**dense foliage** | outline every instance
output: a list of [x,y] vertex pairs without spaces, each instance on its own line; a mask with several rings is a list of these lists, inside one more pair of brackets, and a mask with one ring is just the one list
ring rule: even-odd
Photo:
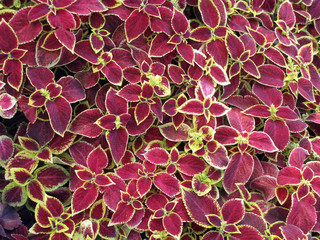
[[1,199],[0,210],[0,239],[28,240],[43,239],[59,240],[78,239],[200,239],[205,240],[320,239],[320,77],[319,72],[320,0],[2,0],[0,7],[0,158],[1,165],[0,180]]

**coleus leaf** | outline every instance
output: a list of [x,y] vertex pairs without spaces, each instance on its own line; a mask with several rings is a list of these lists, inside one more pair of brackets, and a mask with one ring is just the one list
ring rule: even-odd
[[244,204],[242,199],[231,199],[224,203],[221,209],[221,213],[223,217],[223,220],[227,222],[229,224],[235,224],[239,222],[243,219],[245,212]]
[[126,150],[129,137],[129,136],[128,132],[126,128],[121,126],[119,129],[111,130],[106,134],[106,138],[110,147],[111,153],[113,158],[117,165],[119,163],[124,155]]
[[246,153],[240,154],[242,153],[237,153],[233,155],[232,154],[231,160],[229,163],[224,175],[223,181],[224,187],[227,192],[231,192],[237,189],[236,184],[237,183],[246,183],[249,179],[251,175],[253,170],[254,162],[252,157],[250,154]]
[[171,235],[179,238],[182,232],[182,221],[179,215],[173,212],[163,218],[163,225],[166,231]]
[[274,152],[278,150],[278,149],[274,144],[269,135],[263,132],[252,132],[251,134],[250,132],[248,139],[249,137],[248,145],[257,149],[260,150],[267,152]]
[[100,174],[103,173],[103,168],[105,168],[108,164],[108,158],[105,152],[100,145],[99,146],[92,150],[89,154],[87,158],[87,165],[90,170],[94,173],[96,174]]
[[217,7],[212,0],[201,0],[198,2],[198,6],[203,20],[205,24],[212,28],[213,28],[217,27],[220,23],[221,19],[221,16]]
[[40,21],[36,21],[30,22],[28,19],[28,14],[31,8],[32,7],[27,7],[22,9],[21,9],[16,13],[14,15],[10,20],[9,23],[12,28],[17,36],[19,43],[20,44],[27,43],[33,40],[34,39],[41,33],[42,29],[42,25]]
[[19,215],[15,209],[6,205],[1,203],[0,206],[0,215],[2,227],[6,229],[7,230],[14,230],[14,229],[19,227],[22,223],[21,219],[20,219]]
[[41,183],[37,180],[32,180],[27,186],[27,193],[30,199],[35,202],[43,202],[45,199],[45,192],[43,187]]
[[31,180],[32,176],[32,174],[28,172],[29,171],[24,168],[11,168],[11,175],[16,183],[21,186],[23,186],[27,185],[29,180]]
[[118,224],[122,224],[127,222],[130,221],[133,216],[135,212],[135,210],[131,204],[130,203],[122,202],[123,201],[119,202],[117,207],[115,211],[112,216],[111,221],[110,219],[109,226],[110,226]]
[[165,165],[167,164],[170,157],[167,151],[161,148],[153,148],[149,150],[148,150],[146,154],[145,155],[146,159],[150,162],[156,165]]
[[198,196],[195,192],[194,194],[193,190],[182,187],[181,191],[184,204],[187,210],[189,216],[199,225],[205,227],[211,227],[211,225],[207,219],[207,215],[213,214],[220,215],[220,209],[219,205],[216,201],[215,199],[210,196]]
[[5,203],[6,203],[10,206],[14,207],[18,207],[24,205],[28,198],[25,188],[21,186],[19,186],[14,182],[10,182],[4,189],[2,195],[2,202]]
[[73,133],[79,134],[87,137],[92,138],[99,136],[102,132],[102,129],[96,124],[95,124],[97,120],[101,117],[102,117],[102,114],[100,110],[95,108],[96,109],[89,109],[82,112],[75,117],[71,123],[70,128],[69,130]]
[[179,182],[176,178],[169,174],[165,173],[158,173],[154,178],[154,185],[162,191],[162,192],[171,197],[173,197],[179,193]]
[[294,193],[293,198],[292,208],[291,208],[287,218],[287,222],[288,224],[292,224],[298,227],[306,234],[312,229],[316,222],[316,218],[317,218],[315,209],[314,205],[315,201],[314,197],[310,194],[308,194],[305,198],[298,200],[296,194],[295,195]]
[[83,187],[79,188],[75,191],[73,195],[71,204],[72,212],[75,214],[82,211],[86,209],[92,205],[96,199],[98,195],[98,190],[95,184],[90,183],[86,183]]
[[10,25],[3,19],[2,19],[0,23],[0,31],[2,32],[6,32],[6,35],[2,35],[0,38],[0,48],[4,53],[8,53],[17,48],[18,46],[18,39],[14,31]]
[[47,165],[45,166],[37,169],[35,173],[36,177],[37,175],[37,180],[41,183],[45,190],[49,190],[49,191],[57,189],[59,187],[64,185],[69,179],[69,172],[67,171],[62,167],[58,165]]
[[0,160],[5,162],[8,161],[13,154],[14,149],[13,147],[13,143],[12,139],[4,135],[3,135],[1,136],[0,137]]
[[71,115],[72,111],[70,104],[64,97],[60,96],[53,101],[47,101],[45,105],[47,111],[49,116],[50,122],[54,131],[61,136],[63,136],[68,126],[71,119]]
[[189,136],[188,135],[189,130],[191,129],[187,124],[183,123],[177,128],[176,129],[173,123],[167,123],[158,127],[162,135],[166,138],[171,141],[177,142],[182,141],[187,141]]
[[138,37],[145,32],[149,24],[149,17],[144,11],[140,11],[137,9],[133,11],[132,12],[125,22],[125,30],[128,41],[130,42]]

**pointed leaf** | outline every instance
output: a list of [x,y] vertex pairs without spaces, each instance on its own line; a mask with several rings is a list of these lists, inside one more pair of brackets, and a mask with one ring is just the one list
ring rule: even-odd
[[93,204],[98,195],[98,191],[96,186],[94,184],[88,183],[89,184],[85,184],[84,187],[82,187],[76,190],[73,195],[72,200],[71,206],[73,214],[75,214],[82,211],[86,209]]
[[219,204],[210,196],[199,196],[190,189],[183,188],[181,189],[182,197],[183,201],[186,208],[190,217],[199,225],[203,227],[212,227],[206,216],[212,214],[220,215],[220,211]]
[[179,182],[176,178],[169,174],[165,173],[158,173],[154,178],[154,182],[155,186],[161,190],[162,192],[171,197],[173,197],[179,193]]

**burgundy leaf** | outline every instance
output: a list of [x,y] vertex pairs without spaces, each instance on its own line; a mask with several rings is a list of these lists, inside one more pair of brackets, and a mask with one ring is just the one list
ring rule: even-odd
[[106,138],[110,147],[111,153],[113,158],[117,165],[120,161],[124,155],[127,147],[128,139],[128,132],[125,127],[121,127],[118,129],[109,131],[109,133],[107,133]]
[[86,209],[92,205],[96,199],[98,195],[98,190],[95,184],[87,183],[82,187],[76,190],[73,195],[72,200],[71,206],[73,214],[80,212]]
[[72,111],[70,104],[65,98],[60,96],[61,97],[57,97],[54,101],[47,101],[45,105],[46,108],[49,116],[50,122],[52,125],[53,130],[58,134],[62,136],[63,136],[66,130],[70,120]]
[[278,150],[278,149],[274,144],[272,140],[269,135],[263,132],[253,132],[249,134],[249,138],[248,145],[257,149],[260,150],[267,152],[273,152]]
[[206,216],[212,214],[220,215],[220,210],[219,205],[216,201],[215,199],[210,196],[207,195],[203,196],[198,196],[193,190],[189,189],[182,188],[181,192],[183,201],[186,208],[190,217],[199,225],[205,227],[212,227]]
[[205,24],[214,29],[216,27],[220,24],[221,19],[221,15],[219,14],[219,10],[213,1],[207,0],[201,0],[198,2],[198,6],[203,20]]
[[231,160],[229,163],[224,175],[223,181],[224,187],[227,192],[231,192],[237,189],[236,184],[237,183],[241,183],[245,184],[249,179],[252,173],[254,165],[254,162],[252,156],[247,153],[242,154],[240,153],[235,153],[237,154],[232,155]]
[[181,237],[180,236],[182,232],[182,221],[179,215],[173,212],[163,218],[163,225],[166,231],[173,236],[177,237]]
[[148,15],[144,12],[137,9],[135,10],[134,10],[126,20],[125,23],[125,29],[127,38],[129,42],[135,39],[145,32],[149,24],[149,19]]
[[99,109],[89,109],[82,112],[74,118],[70,126],[70,130],[71,132],[92,138],[99,136],[102,132],[102,130],[99,126],[95,124],[97,120],[101,117],[102,117],[102,114]]
[[176,178],[169,174],[165,173],[158,173],[154,178],[154,182],[155,186],[161,190],[162,192],[171,197],[173,197],[179,193],[179,182]]
[[31,22],[28,19],[28,14],[31,8],[32,7],[28,7],[21,9],[15,13],[15,15],[10,19],[9,23],[12,28],[17,36],[18,39],[20,44],[27,43],[33,40],[34,39],[41,33],[42,29],[42,25],[39,21],[35,21]]

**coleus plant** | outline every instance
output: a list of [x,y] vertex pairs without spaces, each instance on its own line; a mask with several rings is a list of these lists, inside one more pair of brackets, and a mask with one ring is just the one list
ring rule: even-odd
[[0,215],[0,236],[6,239],[117,239],[121,240],[156,239],[170,240],[209,239],[251,240],[264,239],[320,239],[320,78],[319,71],[320,5],[318,0],[254,0],[250,1],[224,0],[2,0],[0,7],[0,190],[1,194]]

